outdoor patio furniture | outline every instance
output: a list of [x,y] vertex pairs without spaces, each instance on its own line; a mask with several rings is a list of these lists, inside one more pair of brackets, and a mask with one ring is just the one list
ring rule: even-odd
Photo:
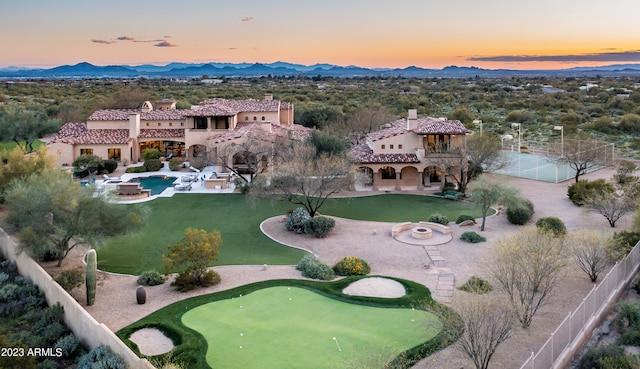
[[182,183],[174,186],[174,190],[177,191],[186,191],[191,190],[192,186],[192,183]]
[[103,174],[103,178],[105,181],[112,180],[116,180],[120,181],[122,179],[119,177],[111,177],[106,174]]

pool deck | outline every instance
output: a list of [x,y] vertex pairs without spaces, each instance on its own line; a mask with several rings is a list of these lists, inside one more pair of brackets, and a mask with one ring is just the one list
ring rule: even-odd
[[[111,186],[114,190],[118,183],[126,182],[134,178],[143,178],[155,176],[162,176],[177,177],[176,183],[180,183],[180,177],[188,175],[197,175],[200,179],[203,176],[208,177],[214,172],[218,171],[216,167],[207,167],[199,173],[191,171],[171,171],[168,167],[166,162],[162,169],[158,171],[139,173],[124,173],[125,168],[120,168],[109,177],[120,178],[121,182],[97,179],[95,182],[97,191],[107,191]],[[212,194],[221,193],[231,193],[235,192],[235,184],[231,181],[228,188],[224,189],[209,189],[205,188],[203,180],[199,179],[197,182],[192,182],[191,190],[177,190],[173,187],[166,188],[162,193],[141,199],[117,201],[120,203],[137,203],[150,201],[160,197],[171,197],[177,193],[208,193]]]

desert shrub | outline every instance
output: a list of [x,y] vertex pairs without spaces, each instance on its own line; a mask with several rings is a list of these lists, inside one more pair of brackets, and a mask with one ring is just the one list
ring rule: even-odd
[[511,224],[519,225],[523,225],[527,223],[531,218],[533,214],[533,206],[531,202],[527,200],[522,199],[507,207],[506,213],[507,219]]
[[84,273],[81,268],[77,268],[64,270],[53,279],[66,291],[69,292],[75,288],[80,286],[84,281],[85,277]]
[[165,280],[163,275],[158,272],[159,271],[153,270],[149,270],[141,273],[136,282],[140,285],[149,286],[153,286],[163,284]]
[[157,149],[146,149],[141,152],[141,155],[144,161],[155,159],[160,159],[162,156],[161,152]]
[[565,226],[562,220],[556,217],[542,217],[536,221],[536,227],[541,231],[546,232],[550,234],[554,237],[561,237],[566,235],[567,231]]
[[366,275],[370,273],[370,267],[366,261],[360,258],[353,256],[347,256],[341,260],[336,263],[333,267],[334,272],[338,275],[343,276]]
[[475,219],[473,216],[467,215],[459,215],[455,222],[457,224],[459,224],[467,220],[471,220],[475,223],[476,223]]
[[448,191],[455,190],[455,184],[451,182],[445,182],[444,186],[443,187],[443,192]]
[[172,286],[175,286],[177,291],[182,292],[186,292],[194,289],[199,286],[206,287],[214,285],[220,282],[221,279],[218,273],[212,270],[208,270],[200,277],[200,281],[191,273],[187,271],[179,273],[172,284]]
[[171,171],[175,171],[179,170],[184,162],[185,161],[181,158],[177,157],[174,157],[169,160],[169,168]]
[[481,294],[487,293],[492,291],[492,287],[490,283],[476,276],[472,276],[466,283],[458,287],[459,290],[472,293]]
[[143,165],[146,169],[148,171],[159,171],[164,165],[161,161],[160,159],[149,159],[145,161]]
[[80,343],[77,337],[72,333],[69,334],[64,336],[58,339],[53,346],[55,350],[56,349],[61,349],[63,357],[71,357],[77,352],[80,347]]
[[622,232],[617,232],[609,239],[607,243],[606,248],[607,255],[612,262],[620,260],[626,256],[636,244],[640,239],[640,231],[620,231]]
[[144,166],[135,166],[129,167],[124,171],[127,173],[142,173],[147,172],[147,168],[143,165]]
[[329,233],[335,226],[335,221],[334,219],[322,216],[312,218],[308,219],[304,224],[304,231],[306,234],[313,235],[318,238],[322,238],[326,237]]
[[58,364],[54,361],[50,359],[44,359],[46,360],[41,361],[36,364],[36,369],[57,369],[59,368]]
[[58,341],[58,340],[69,332],[69,329],[65,325],[60,322],[56,321],[56,322],[51,323],[44,328],[40,334],[46,341],[48,345],[50,345]]
[[448,217],[438,213],[434,214],[433,214],[428,218],[428,222],[436,223],[444,225],[446,225],[450,222],[449,221]]
[[88,353],[82,356],[78,361],[76,368],[79,369],[125,369],[126,367],[124,362],[121,357],[110,350],[108,346],[102,345],[93,349]]
[[584,206],[586,199],[590,197],[592,193],[596,193],[600,194],[609,193],[613,192],[615,189],[613,185],[601,178],[592,181],[582,180],[575,183],[568,187],[568,196],[573,203],[578,206]]
[[480,235],[473,231],[465,231],[460,237],[461,240],[471,243],[476,243],[485,242],[486,238]]
[[297,270],[301,271],[303,276],[307,278],[317,279],[322,280],[331,280],[335,278],[335,273],[333,269],[326,264],[318,260],[315,256],[311,254],[306,254],[300,261],[296,267]]
[[110,159],[108,159],[103,161],[104,169],[107,173],[112,173],[116,170],[118,166],[118,162],[116,160]]
[[581,361],[579,367],[581,369],[609,369],[614,368],[627,369],[625,368],[633,369],[633,366],[628,365],[622,366],[608,366],[612,363],[624,362],[625,356],[623,347],[611,344],[611,345],[602,346],[589,349]]
[[296,208],[289,214],[285,223],[285,229],[300,234],[304,233],[304,226],[307,221],[311,218],[307,211],[303,208]]

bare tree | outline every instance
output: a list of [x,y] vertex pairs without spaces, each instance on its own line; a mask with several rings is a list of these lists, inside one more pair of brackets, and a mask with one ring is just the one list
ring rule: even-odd
[[588,275],[592,282],[596,282],[599,274],[604,271],[609,263],[609,259],[606,251],[607,239],[599,232],[591,230],[582,230],[569,235],[566,240],[568,246],[578,267]]
[[262,189],[271,193],[280,194],[291,203],[303,206],[312,217],[325,202],[330,197],[352,187],[355,181],[355,171],[351,162],[345,156],[325,155],[317,156],[314,148],[310,145],[301,143],[295,145],[289,157],[279,162],[275,167],[269,183]]
[[516,317],[508,301],[492,296],[485,296],[464,294],[464,298],[455,298],[454,308],[458,313],[463,322],[464,330],[457,343],[457,347],[472,361],[477,369],[488,369],[490,361],[499,345],[509,338],[512,334],[516,321]]
[[460,192],[465,193],[469,183],[475,179],[484,172],[491,172],[503,168],[507,162],[501,152],[501,142],[497,137],[488,134],[482,135],[474,134],[466,137],[466,147],[459,147],[452,149],[450,155],[445,155],[435,158],[435,161],[439,167],[448,173],[449,177],[453,179],[456,183]]
[[352,145],[356,145],[363,144],[365,139],[368,134],[377,130],[386,123],[390,123],[394,118],[393,114],[388,108],[378,103],[370,102],[365,106],[359,107],[353,112],[346,122],[332,125],[332,129],[344,134]]
[[590,209],[596,211],[605,217],[611,227],[615,227],[616,222],[626,214],[634,211],[638,206],[637,197],[635,194],[635,190],[632,186],[626,189],[620,189],[611,192],[605,191],[591,191],[584,199],[585,205]]
[[492,276],[498,283],[498,289],[507,295],[523,328],[529,327],[536,312],[546,304],[555,286],[561,273],[567,264],[564,249],[563,240],[538,231],[535,227],[528,227],[522,231],[510,237],[500,240],[494,250],[489,262],[488,268]]
[[[209,162],[236,174],[242,180],[246,182],[251,182],[256,177],[265,173],[270,170],[281,155],[283,150],[287,150],[289,140],[286,136],[274,134],[265,134],[256,123],[253,127],[249,128],[241,140],[235,140],[228,142],[215,137],[211,138],[207,144],[207,156]],[[241,174],[249,174],[249,180],[248,180]]]
[[584,174],[601,166],[605,161],[606,154],[605,150],[604,143],[595,139],[582,137],[574,139],[564,139],[564,146],[560,150],[556,149],[556,154],[561,153],[561,157],[556,160],[567,164],[577,172],[574,177],[576,184],[579,180],[579,177]]

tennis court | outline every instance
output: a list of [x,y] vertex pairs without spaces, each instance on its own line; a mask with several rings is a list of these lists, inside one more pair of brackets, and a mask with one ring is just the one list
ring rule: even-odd
[[[547,182],[558,183],[575,178],[576,171],[565,161],[555,158],[548,157],[536,154],[530,154],[507,151],[502,151],[507,163],[504,168],[496,171],[494,173],[537,180]],[[594,165],[587,170],[587,174],[603,167]]]

